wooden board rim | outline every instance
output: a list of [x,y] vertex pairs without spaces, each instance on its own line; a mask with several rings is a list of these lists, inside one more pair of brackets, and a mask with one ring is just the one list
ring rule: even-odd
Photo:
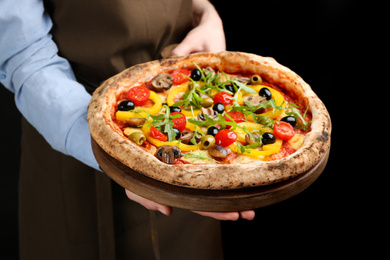
[[101,168],[107,175],[121,186],[143,197],[168,206],[192,210],[220,212],[239,211],[259,208],[280,202],[298,194],[311,185],[321,174],[325,168],[329,155],[329,150],[324,154],[319,163],[308,171],[294,178],[285,181],[270,185],[236,189],[212,190],[188,188],[169,184],[151,178],[133,170],[120,162],[108,154],[92,139],[91,141],[94,154]]

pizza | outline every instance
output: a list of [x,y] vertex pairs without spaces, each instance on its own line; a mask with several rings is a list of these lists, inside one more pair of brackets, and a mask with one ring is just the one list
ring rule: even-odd
[[203,189],[231,189],[267,185],[286,180],[306,172],[315,166],[330,148],[331,120],[325,106],[304,80],[291,70],[281,65],[271,58],[240,52],[222,52],[218,53],[199,53],[186,56],[153,61],[131,67],[105,81],[94,93],[90,102],[88,112],[88,121],[92,137],[103,150],[122,163],[139,173],[163,182],[184,187]]

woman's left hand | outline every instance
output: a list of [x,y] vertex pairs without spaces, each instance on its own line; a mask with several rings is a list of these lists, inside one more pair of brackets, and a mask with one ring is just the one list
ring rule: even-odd
[[202,52],[217,52],[226,50],[225,34],[224,33],[222,21],[213,5],[207,0],[193,0],[193,4],[194,16],[193,20],[194,22],[194,28],[190,31],[179,45],[172,51],[171,56],[181,56],[186,55],[191,53]]

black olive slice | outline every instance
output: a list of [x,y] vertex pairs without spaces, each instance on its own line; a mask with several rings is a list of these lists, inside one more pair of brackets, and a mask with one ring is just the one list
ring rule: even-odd
[[263,87],[265,88],[260,89],[259,94],[259,95],[264,97],[268,100],[270,100],[272,96],[272,95],[271,91],[267,88]]
[[284,117],[280,120],[286,122],[293,126],[294,128],[296,124],[296,118],[293,116],[287,116],[285,117]]
[[201,71],[198,69],[196,68],[191,71],[191,76],[192,80],[197,81],[199,81],[201,79],[202,75]]
[[135,107],[134,102],[129,100],[123,100],[125,101],[121,101],[118,105],[118,110],[122,111],[126,111],[133,110]]
[[262,137],[263,137],[262,139],[262,143],[265,145],[272,144],[276,142],[276,139],[274,135],[270,133],[267,132],[263,134]]

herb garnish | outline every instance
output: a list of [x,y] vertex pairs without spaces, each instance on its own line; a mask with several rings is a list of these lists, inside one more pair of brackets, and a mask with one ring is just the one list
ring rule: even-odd
[[[161,112],[165,107],[165,112],[157,115],[152,115],[149,113],[147,113],[147,122],[151,123],[151,125],[161,132],[166,133],[168,137],[168,141],[172,141],[176,140],[176,134],[174,130],[173,129],[174,121],[173,123],[172,119],[181,117],[180,113],[176,115],[171,115],[170,113],[170,109],[167,105],[163,105],[160,110]],[[154,119],[150,122],[149,118]]]
[[195,159],[198,160],[206,160],[211,161],[216,163],[220,163],[220,162],[214,159],[203,154],[201,150],[198,150],[199,154],[196,154],[192,151],[191,151],[188,153],[182,153],[182,156],[185,158]]
[[304,131],[307,130],[311,121],[307,122],[305,119],[308,109],[308,107],[305,111],[303,115],[301,113],[296,104],[292,103],[288,103],[289,107],[287,108],[292,110],[290,111],[286,111],[286,114],[289,116],[294,116],[296,120],[297,118],[301,119],[302,125],[303,126],[299,126],[297,125],[294,127],[304,130]]

